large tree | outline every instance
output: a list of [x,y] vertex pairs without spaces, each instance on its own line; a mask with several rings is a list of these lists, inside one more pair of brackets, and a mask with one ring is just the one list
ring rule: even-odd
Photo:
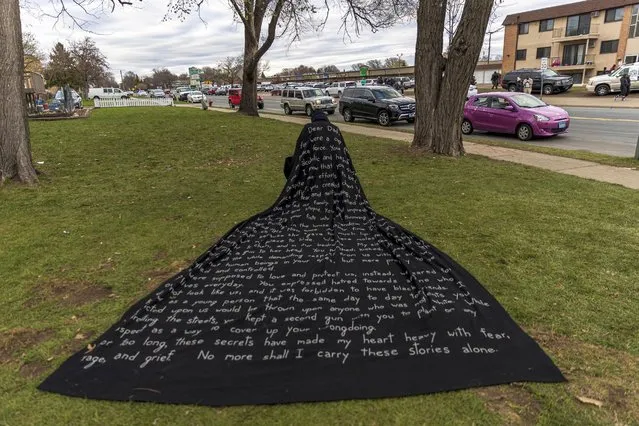
[[19,4],[18,0],[2,1],[2,11],[0,15],[0,76],[2,83],[0,93],[0,185],[9,180],[16,180],[28,184],[37,182],[37,175],[33,166],[26,109],[26,100],[24,92],[24,56]]
[[385,59],[384,62],[384,68],[394,68],[404,67],[408,66],[406,61],[400,57],[394,56],[396,57],[390,57]]
[[74,61],[75,69],[77,70],[81,84],[81,89],[85,98],[88,97],[89,86],[94,84],[100,86],[99,82],[104,82],[111,83],[108,73],[108,64],[106,58],[99,49],[91,38],[85,37],[82,41],[71,42],[71,55]]
[[[239,81],[238,75],[242,67],[243,60],[242,56],[232,57],[234,56],[229,56],[224,59],[218,64],[218,68],[221,72],[221,76],[223,80],[229,84],[234,84],[238,79]],[[248,95],[243,95],[244,97]]]
[[41,72],[42,61],[44,60],[44,55],[40,49],[39,45],[33,33],[25,32],[22,35],[22,39],[24,59],[24,68],[25,72],[32,71]]
[[420,0],[417,18],[417,32],[415,66],[415,93],[417,110],[413,146],[423,148],[430,152],[460,157],[464,152],[460,128],[463,115],[463,107],[467,92],[483,42],[483,38],[495,0],[474,0],[465,2],[462,16],[445,55],[443,37],[446,21],[447,0]]
[[125,90],[133,90],[136,86],[139,80],[139,78],[135,73],[131,71],[128,71],[124,73],[122,80],[122,89]]
[[79,87],[81,83],[81,78],[76,68],[75,63],[70,50],[66,49],[62,43],[58,42],[53,47],[49,55],[49,60],[45,68],[44,75],[48,86],[58,86],[60,87],[68,84],[73,87]]
[[157,87],[161,87],[165,89],[171,88],[173,83],[178,79],[177,75],[173,74],[171,71],[166,68],[160,68],[158,69],[153,69],[153,73],[151,77],[153,86]]

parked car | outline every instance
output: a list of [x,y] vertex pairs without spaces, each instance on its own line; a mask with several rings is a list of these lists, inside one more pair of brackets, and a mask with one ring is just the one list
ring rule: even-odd
[[464,107],[464,117],[461,130],[466,136],[476,130],[517,135],[520,140],[527,141],[536,136],[554,136],[567,131],[570,124],[569,114],[563,109],[548,105],[534,96],[522,93],[491,92],[473,96],[467,101]]
[[476,85],[471,84],[468,90],[466,99],[468,100],[471,96],[474,96],[478,94],[478,90]]
[[119,88],[112,88],[100,87],[98,88],[90,88],[88,94],[88,99],[118,99],[123,98],[121,99],[127,98],[127,94]]
[[190,87],[186,86],[180,86],[182,87],[178,87],[172,91],[172,95],[175,101],[176,100],[180,100],[180,94],[187,92],[191,90]]
[[146,91],[141,89],[136,92],[135,91],[135,95],[141,97],[146,97],[150,95]]
[[191,103],[195,103],[200,102],[202,101],[205,95],[200,91],[189,91],[188,93],[187,91],[187,96],[186,100]]
[[[541,82],[542,84],[542,69],[537,69],[527,68],[509,72],[503,76],[502,83],[502,87],[512,92],[516,90],[517,77],[520,77],[522,81],[529,77],[533,79],[532,91],[538,93],[542,91]],[[573,85],[573,77],[566,75],[561,75],[551,69],[547,69],[543,71],[543,95],[549,95],[556,93],[561,93],[570,89]]]
[[307,116],[311,116],[314,110],[323,110],[328,114],[334,114],[336,107],[333,98],[324,94],[321,89],[310,87],[298,87],[283,89],[280,106],[284,109],[285,114],[290,115],[294,112],[305,112]]
[[218,96],[225,96],[229,93],[228,92],[227,88],[223,87],[220,87],[215,91],[215,95]]
[[217,87],[213,87],[211,88],[207,91],[208,96],[209,95],[214,95],[216,94],[216,90],[218,89]]
[[149,96],[152,98],[164,98],[165,96],[165,94],[163,90],[161,89],[153,89],[149,91]]
[[614,92],[620,92],[620,78],[626,71],[629,75],[631,80],[631,90],[639,90],[639,62],[631,64],[626,64],[617,69],[610,74],[606,74],[590,78],[586,86],[586,90],[599,96],[604,96]]
[[339,102],[339,110],[346,122],[352,122],[356,118],[362,118],[376,121],[383,126],[390,126],[394,121],[405,120],[410,123],[415,122],[415,110],[416,104],[413,98],[405,97],[394,89],[387,86],[366,86],[364,87],[352,87],[346,88]]
[[[240,105],[241,101],[242,93],[242,88],[232,88],[228,90],[228,99],[229,105],[232,109]],[[262,97],[258,95],[257,98],[257,105],[259,109],[264,109],[264,102]]]
[[[83,107],[82,100],[81,96],[73,89],[71,89],[72,97],[74,102],[74,106],[76,109],[80,109]],[[60,103],[64,103],[64,95],[63,90],[58,90],[55,95],[55,100],[59,102]]]
[[342,81],[340,82],[333,82],[330,86],[326,88],[325,92],[327,96],[340,97],[342,96],[342,94],[347,87],[355,87],[357,82],[351,81]]
[[404,88],[407,89],[414,88],[415,86],[415,80],[413,79],[409,79],[402,82]]

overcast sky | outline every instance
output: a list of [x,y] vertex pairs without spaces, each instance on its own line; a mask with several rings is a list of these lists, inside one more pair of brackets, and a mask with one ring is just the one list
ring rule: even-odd
[[[98,14],[98,19],[92,18],[86,26],[92,34],[73,27],[68,19],[64,22],[51,17],[43,16],[43,12],[56,14],[49,0],[29,0],[30,7],[22,9],[22,30],[35,34],[42,51],[48,54],[55,43],[59,41],[66,45],[68,41],[90,36],[107,58],[116,80],[120,80],[120,72],[133,71],[140,75],[150,74],[153,68],[166,67],[176,74],[186,73],[189,66],[214,66],[225,57],[241,55],[243,48],[243,30],[241,25],[233,22],[232,14],[225,0],[208,0],[202,7],[201,19],[192,15],[182,22],[175,19],[163,22],[168,1],[144,0],[133,6],[117,7],[113,13],[108,10]],[[267,75],[302,64],[315,67],[333,64],[342,69],[350,69],[351,64],[401,55],[410,65],[414,64],[416,24],[411,22],[375,33],[366,31],[350,40],[339,31],[340,23],[338,10],[329,17],[327,25],[321,33],[306,33],[301,41],[291,45],[288,40],[278,38],[264,57],[270,64],[270,70]],[[574,2],[573,0],[504,0],[498,24],[509,14],[530,10],[533,3],[535,9]],[[501,53],[503,45],[503,32],[493,35],[491,53]],[[82,16],[77,10],[73,15]]]

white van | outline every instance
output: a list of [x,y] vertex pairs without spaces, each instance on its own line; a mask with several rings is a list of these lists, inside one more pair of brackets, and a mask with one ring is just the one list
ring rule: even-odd
[[346,87],[356,87],[356,81],[341,81],[339,82],[335,82],[325,89],[326,95],[336,97],[341,97],[343,92]]
[[587,92],[594,93],[599,96],[604,96],[614,92],[620,92],[621,89],[620,78],[625,72],[628,72],[631,80],[631,90],[639,90],[639,62],[623,65],[610,74],[602,75],[590,78],[586,86]]
[[121,99],[128,98],[128,96],[125,92],[118,88],[90,88],[88,94],[88,99],[115,99],[113,98]]

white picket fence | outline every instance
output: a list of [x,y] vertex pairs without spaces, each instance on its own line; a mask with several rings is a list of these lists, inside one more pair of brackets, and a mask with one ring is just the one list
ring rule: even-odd
[[95,99],[94,104],[95,108],[127,107],[136,107],[159,106],[173,106],[174,102],[172,98],[151,98],[149,99],[135,98],[124,99]]

